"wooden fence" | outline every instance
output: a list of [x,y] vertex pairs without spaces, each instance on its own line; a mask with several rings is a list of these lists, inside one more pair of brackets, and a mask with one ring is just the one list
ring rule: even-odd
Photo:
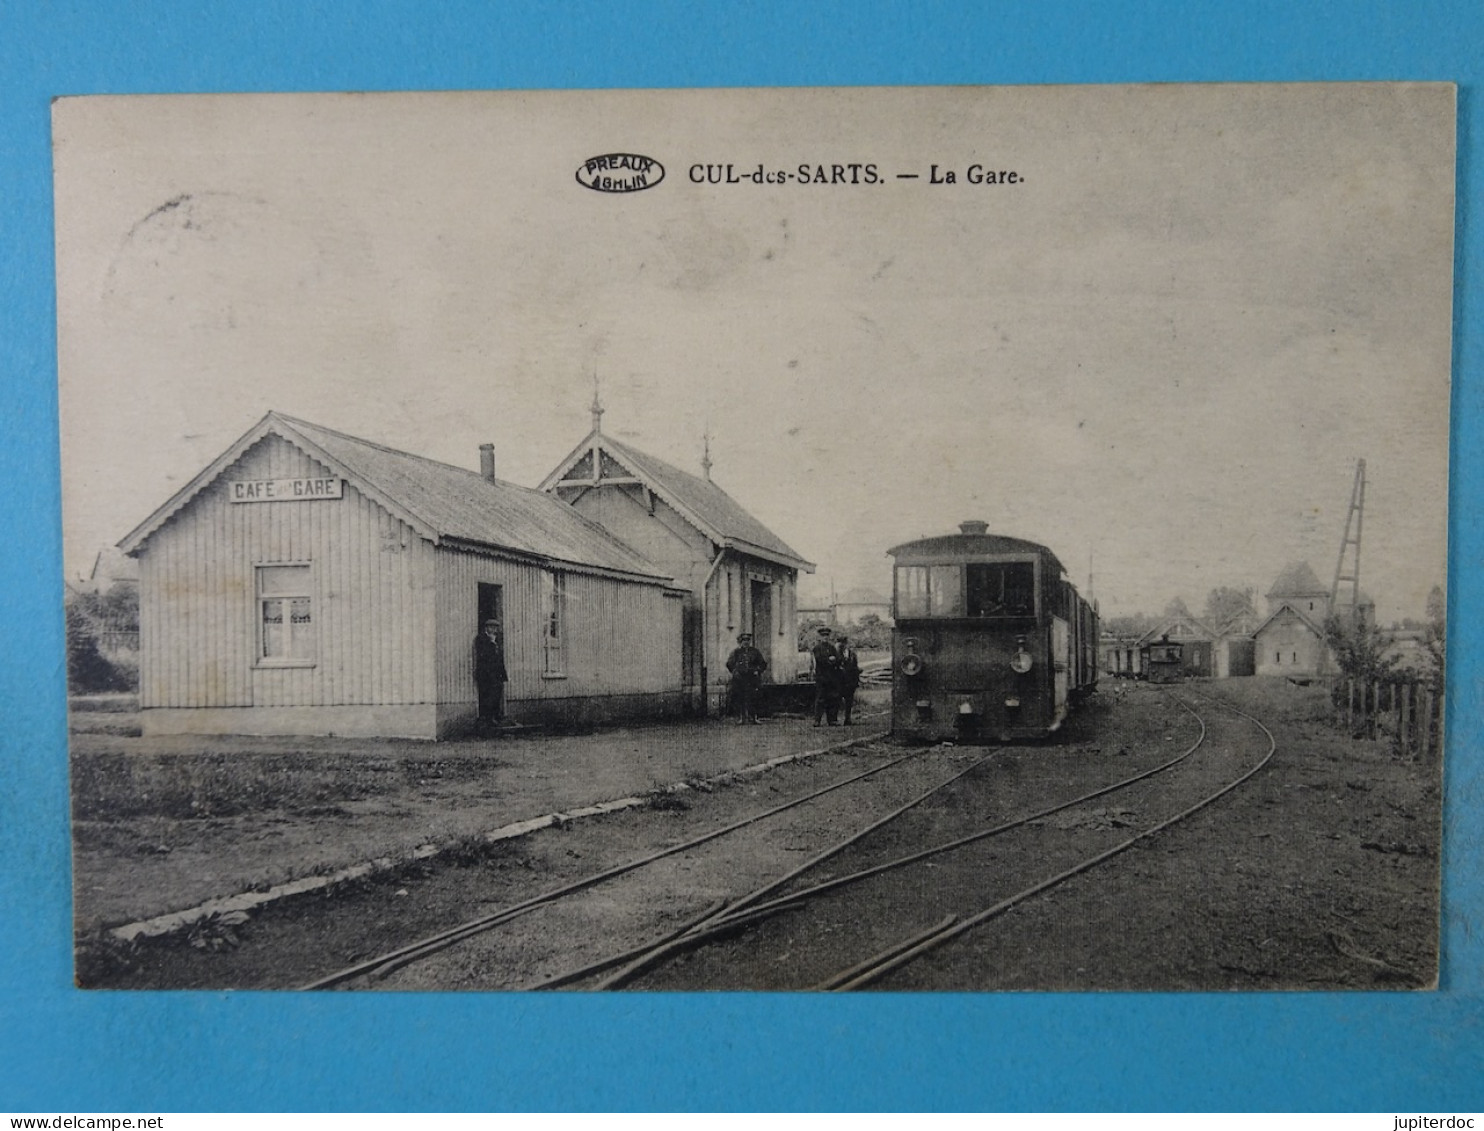
[[1428,683],[1417,681],[1368,681],[1341,678],[1334,687],[1335,725],[1356,738],[1390,738],[1400,751],[1416,753],[1419,758],[1426,759],[1439,753],[1442,739],[1443,697]]

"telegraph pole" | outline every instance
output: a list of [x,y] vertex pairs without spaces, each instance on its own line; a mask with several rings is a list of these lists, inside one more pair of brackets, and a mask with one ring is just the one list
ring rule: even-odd
[[[1330,610],[1332,615],[1340,616],[1340,588],[1342,583],[1349,583],[1349,606],[1347,623],[1352,627],[1356,626],[1360,600],[1360,568],[1366,479],[1364,458],[1357,461],[1349,511],[1347,515],[1345,531],[1336,566],[1330,594]],[[1350,559],[1347,573],[1347,555]]]

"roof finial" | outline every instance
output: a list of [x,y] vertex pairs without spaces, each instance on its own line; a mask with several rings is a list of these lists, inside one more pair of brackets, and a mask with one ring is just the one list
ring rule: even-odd
[[591,408],[592,418],[592,430],[596,433],[601,431],[601,418],[604,412],[599,395],[599,379],[595,370],[593,374],[594,394]]
[[704,479],[709,482],[711,478],[711,473],[712,463],[709,452],[709,426],[703,434],[703,456],[701,461],[701,465]]

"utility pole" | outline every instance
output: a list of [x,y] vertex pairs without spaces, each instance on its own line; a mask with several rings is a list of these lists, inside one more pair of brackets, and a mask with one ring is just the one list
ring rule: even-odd
[[[1357,463],[1350,505],[1346,521],[1345,532],[1338,557],[1330,594],[1330,613],[1335,616],[1340,617],[1340,588],[1342,583],[1349,582],[1349,598],[1348,619],[1342,622],[1354,627],[1357,623],[1360,600],[1360,567],[1366,479],[1364,458]],[[1347,572],[1347,554],[1350,559]]]

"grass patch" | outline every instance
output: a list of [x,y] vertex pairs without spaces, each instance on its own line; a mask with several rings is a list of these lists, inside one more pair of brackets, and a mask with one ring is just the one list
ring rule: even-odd
[[187,755],[143,755],[115,752],[74,754],[71,764],[74,819],[82,821],[115,821],[157,816],[174,820],[206,819],[272,811],[288,811],[300,815],[344,815],[342,805],[415,787],[487,777],[498,764],[486,759],[447,759],[418,756],[401,758],[300,753],[248,754],[215,752]]

